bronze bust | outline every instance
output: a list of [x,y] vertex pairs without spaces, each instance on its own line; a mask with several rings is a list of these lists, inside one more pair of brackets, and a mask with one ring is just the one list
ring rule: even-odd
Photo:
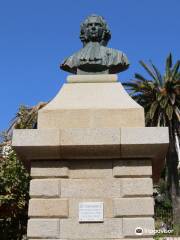
[[103,73],[113,74],[124,71],[129,67],[129,63],[127,58],[125,54],[115,49],[110,48],[106,47],[111,37],[111,34],[108,26],[103,17],[95,15],[91,15],[85,19],[81,26],[80,38],[83,44],[83,48],[71,56],[64,60],[60,67],[63,70],[75,74],[105,74]]

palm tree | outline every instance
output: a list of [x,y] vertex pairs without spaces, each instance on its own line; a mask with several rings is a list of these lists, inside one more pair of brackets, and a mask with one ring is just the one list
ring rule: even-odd
[[172,59],[172,55],[170,53],[166,60],[165,69],[165,73],[162,75],[155,65],[150,61],[149,66],[142,61],[140,61],[141,66],[146,70],[150,77],[150,79],[147,79],[140,74],[135,74],[135,79],[129,82],[122,84],[129,90],[131,95],[138,103],[144,107],[145,112],[146,126],[165,126],[169,128],[169,136],[170,142],[168,152],[166,158],[166,164],[168,172],[167,177],[167,182],[169,191],[173,197],[175,193],[178,197],[179,193],[178,160],[177,147],[179,143],[178,139],[180,139],[180,74],[179,70],[180,66],[180,62],[179,60],[173,65]]

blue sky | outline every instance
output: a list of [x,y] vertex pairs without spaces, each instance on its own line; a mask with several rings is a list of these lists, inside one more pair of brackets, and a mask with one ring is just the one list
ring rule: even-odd
[[0,0],[0,84],[0,131],[7,128],[11,120],[17,111],[19,106],[23,104],[29,106],[35,105],[41,101],[48,101],[54,97],[62,85],[66,78],[67,74],[59,69],[59,64],[62,60],[81,48],[81,43],[79,39],[79,26],[86,16],[95,13],[104,16],[111,30],[112,36],[109,46],[120,50],[126,53],[131,64],[130,68],[125,72],[119,75],[120,81],[126,81],[132,79],[135,72],[144,73],[138,62],[140,60],[148,61],[150,58],[163,72],[164,68],[164,62],[169,52],[173,52],[174,61],[179,60],[180,46],[180,0],[91,0],[33,0],[29,1],[21,0]]

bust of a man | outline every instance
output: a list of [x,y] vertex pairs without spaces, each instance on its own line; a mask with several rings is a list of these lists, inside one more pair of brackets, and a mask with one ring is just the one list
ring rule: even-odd
[[115,49],[110,48],[106,47],[111,37],[111,34],[108,26],[103,17],[95,15],[91,15],[85,19],[81,26],[80,38],[83,44],[83,48],[68,58],[64,60],[60,67],[63,70],[76,74],[102,74],[106,73],[113,74],[126,70],[128,68],[129,64],[128,60],[125,54]]

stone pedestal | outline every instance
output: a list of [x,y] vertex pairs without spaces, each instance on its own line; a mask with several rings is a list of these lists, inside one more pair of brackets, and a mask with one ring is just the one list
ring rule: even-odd
[[[117,80],[117,75],[100,75],[98,76],[71,76],[56,97],[38,113],[38,129],[32,130],[15,130],[13,136],[13,146],[21,158],[26,162],[31,161],[31,174],[28,231],[28,239],[131,239],[135,238],[152,240],[154,225],[154,204],[152,196],[153,190],[153,182],[158,180],[168,145],[168,128],[144,128],[144,110],[132,100]],[[79,215],[80,211],[79,204],[90,204],[103,203],[103,219],[98,222],[98,215],[94,221],[79,221]],[[89,213],[84,212],[87,219]],[[137,234],[139,228],[142,233]]]

